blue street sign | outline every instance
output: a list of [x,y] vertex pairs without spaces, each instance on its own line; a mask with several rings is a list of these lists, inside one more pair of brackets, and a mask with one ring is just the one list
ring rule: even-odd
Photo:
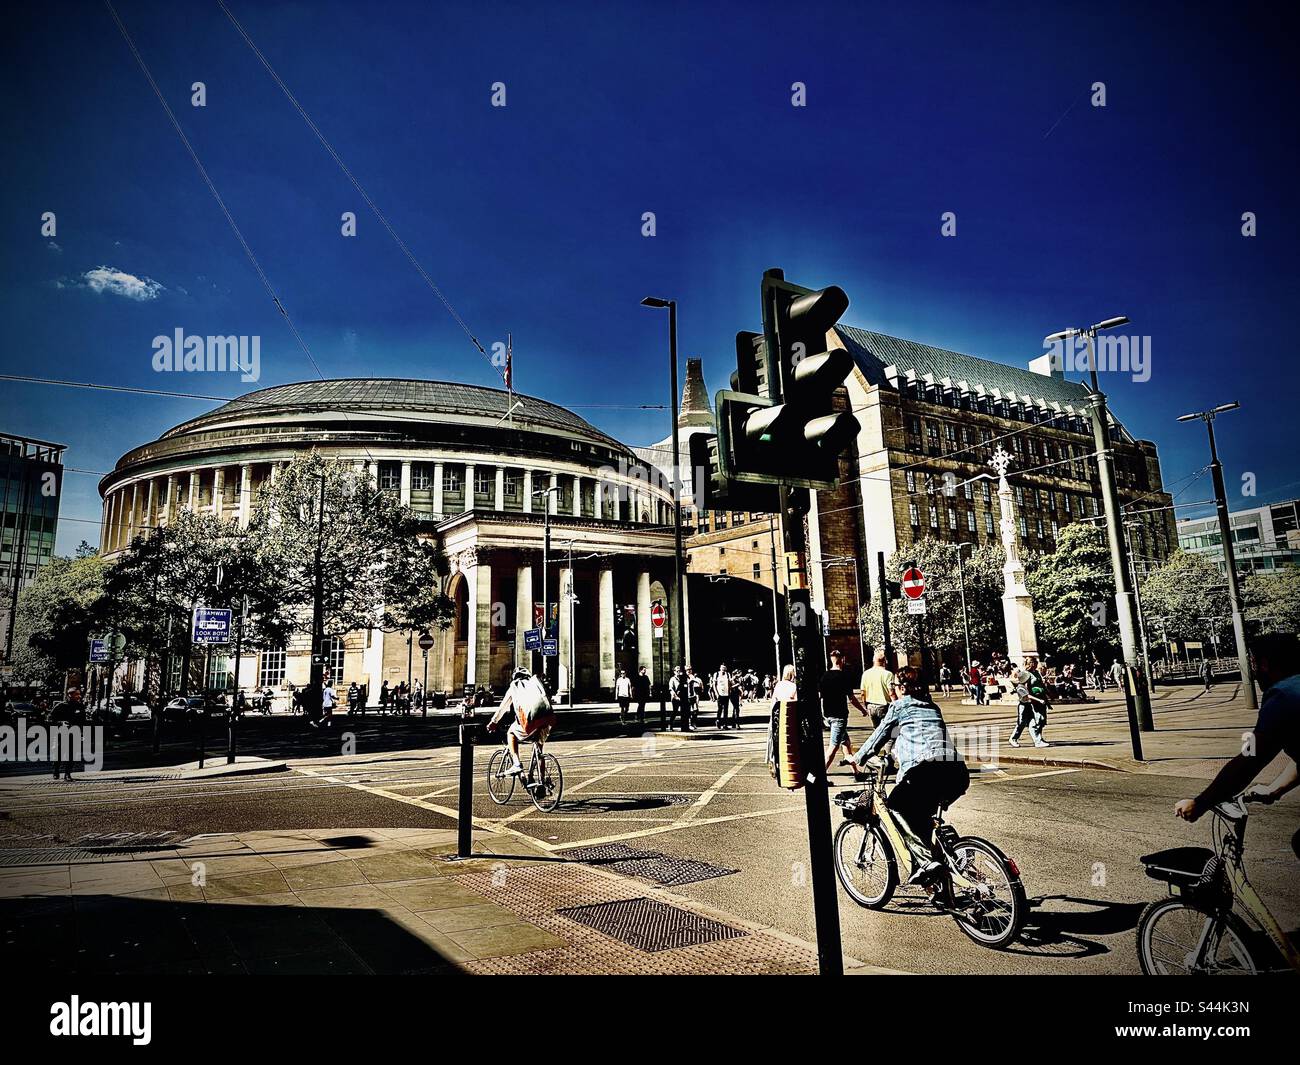
[[193,615],[191,637],[194,644],[217,645],[229,643],[232,623],[232,610],[227,608],[196,607]]
[[109,661],[109,652],[108,641],[105,639],[91,639],[89,661],[93,663],[100,663]]
[[545,639],[542,644],[542,652],[543,656],[552,657],[558,656],[558,639]]
[[525,629],[524,636],[524,648],[527,650],[537,650],[541,647],[542,639],[541,628]]

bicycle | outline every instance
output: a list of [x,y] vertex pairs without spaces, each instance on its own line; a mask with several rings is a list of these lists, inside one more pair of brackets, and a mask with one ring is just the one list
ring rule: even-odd
[[[934,875],[932,903],[953,917],[961,931],[978,944],[997,949],[1004,948],[1018,937],[1029,908],[1017,865],[990,841],[974,836],[962,837],[943,817],[943,807],[935,817],[933,855],[942,868]],[[835,799],[845,818],[833,837],[836,873],[847,894],[862,907],[879,910],[886,906],[901,882],[910,881],[916,865],[899,818],[885,803],[884,774],[869,768],[863,789],[839,793]]]
[[[542,753],[540,744],[532,741],[533,753],[526,774],[522,775],[525,788],[538,811],[547,812],[554,810],[561,800],[563,788],[562,768],[557,758],[551,753]],[[507,772],[513,763],[507,742],[503,744],[490,758],[487,770],[487,784],[490,797],[498,805],[505,805],[512,796],[516,780],[521,779],[521,775]]]
[[[1300,970],[1300,955],[1248,880],[1244,863],[1244,845],[1249,797],[1240,796],[1213,806],[1212,849],[1192,846],[1172,848],[1141,857],[1147,876],[1168,884],[1169,897],[1151,902],[1140,916],[1136,932],[1139,963],[1145,975],[1255,975]],[[1238,901],[1251,921],[1237,913]]]

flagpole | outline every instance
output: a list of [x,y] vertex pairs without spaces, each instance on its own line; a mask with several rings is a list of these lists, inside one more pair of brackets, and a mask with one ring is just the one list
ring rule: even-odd
[[507,348],[506,381],[508,393],[508,412],[509,424],[513,429],[513,379],[512,356],[512,335],[508,331]]

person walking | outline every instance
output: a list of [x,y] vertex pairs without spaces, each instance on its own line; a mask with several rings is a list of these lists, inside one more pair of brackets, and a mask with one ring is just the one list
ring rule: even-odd
[[863,673],[860,685],[866,705],[865,709],[872,723],[874,729],[885,716],[888,705],[894,698],[895,675],[886,666],[886,653],[882,650],[878,650],[873,657],[873,666]]
[[[69,729],[79,728],[86,723],[85,708],[80,689],[74,688],[68,690],[63,700],[59,701],[49,712],[49,720],[52,726],[65,726]],[[70,750],[64,750],[64,743],[51,737],[51,753],[58,755],[52,759],[53,767],[53,779],[58,780],[62,767],[65,781],[72,782],[73,763]],[[62,735],[66,737],[68,732],[60,729]]]
[[970,694],[976,705],[986,705],[984,686],[983,672],[979,661],[972,661],[969,672],[969,686]]
[[347,695],[348,711],[350,715],[355,714],[358,708],[359,698],[359,689],[357,684],[354,680],[350,684],[347,690]]
[[329,727],[337,700],[337,694],[332,684],[327,681],[323,683],[321,694],[321,718],[317,727]]
[[[712,684],[717,703],[716,729],[724,729],[727,725],[728,711],[730,704],[733,681],[726,663],[722,663],[712,680]],[[737,677],[737,686],[740,681]]]
[[696,673],[692,667],[687,667],[687,673],[690,713],[692,729],[698,727],[699,712],[700,704],[704,696],[705,686],[702,678]]
[[1200,671],[1200,676],[1204,685],[1204,691],[1208,693],[1214,685],[1214,674],[1213,663],[1208,659],[1203,659]]
[[693,731],[690,722],[690,685],[684,668],[679,665],[675,669],[669,683],[669,694],[671,709],[667,728],[671,729],[680,717],[681,731],[686,732]]
[[785,702],[797,702],[796,670],[794,664],[783,666],[780,680],[773,685],[772,700],[770,707],[765,760],[769,766],[774,766],[777,748],[776,735],[779,705]]
[[619,707],[620,726],[625,726],[627,722],[627,716],[632,695],[632,681],[628,678],[625,670],[620,670],[615,683],[615,697]]
[[940,665],[939,674],[939,681],[941,689],[945,695],[952,693],[952,673],[950,668],[946,662]]
[[839,765],[852,767],[855,779],[861,777],[861,772],[852,760],[855,753],[852,746],[848,730],[849,707],[850,703],[865,716],[868,712],[856,695],[848,673],[843,669],[844,655],[838,648],[830,652],[830,667],[823,675],[820,688],[823,717],[830,726],[830,750],[827,756],[825,769],[829,775],[842,746],[846,757]]
[[645,709],[651,693],[651,683],[646,667],[642,666],[633,682],[633,690],[637,705],[637,720],[639,726],[643,726],[645,721]]
[[1043,748],[1051,746],[1043,737],[1049,705],[1044,678],[1038,668],[1037,658],[1032,655],[1026,657],[1024,667],[1014,678],[1018,699],[1017,722],[1009,740],[1010,746],[1018,748],[1020,737],[1027,725],[1035,747]]
[[382,681],[379,695],[380,703],[381,716],[386,716],[388,711],[390,696],[389,681],[386,679]]
[[[736,677],[733,675],[730,693],[731,727],[739,731],[740,726],[740,711],[743,692],[742,685],[736,683]],[[750,682],[750,698],[757,695],[757,676],[751,670],[745,679]]]
[[1127,690],[1125,666],[1121,658],[1116,658],[1113,662],[1109,671],[1111,679],[1118,691],[1122,693]]

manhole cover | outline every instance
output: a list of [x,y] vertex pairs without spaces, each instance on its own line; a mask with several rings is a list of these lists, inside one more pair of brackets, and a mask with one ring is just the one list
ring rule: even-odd
[[556,913],[645,952],[657,952],[744,937],[749,933],[681,908],[643,897],[558,910]]
[[566,857],[571,860],[613,869],[620,874],[643,878],[665,886],[678,886],[737,873],[737,869],[719,867],[705,862],[647,850],[635,849],[619,842],[589,847],[576,848],[566,852]]

